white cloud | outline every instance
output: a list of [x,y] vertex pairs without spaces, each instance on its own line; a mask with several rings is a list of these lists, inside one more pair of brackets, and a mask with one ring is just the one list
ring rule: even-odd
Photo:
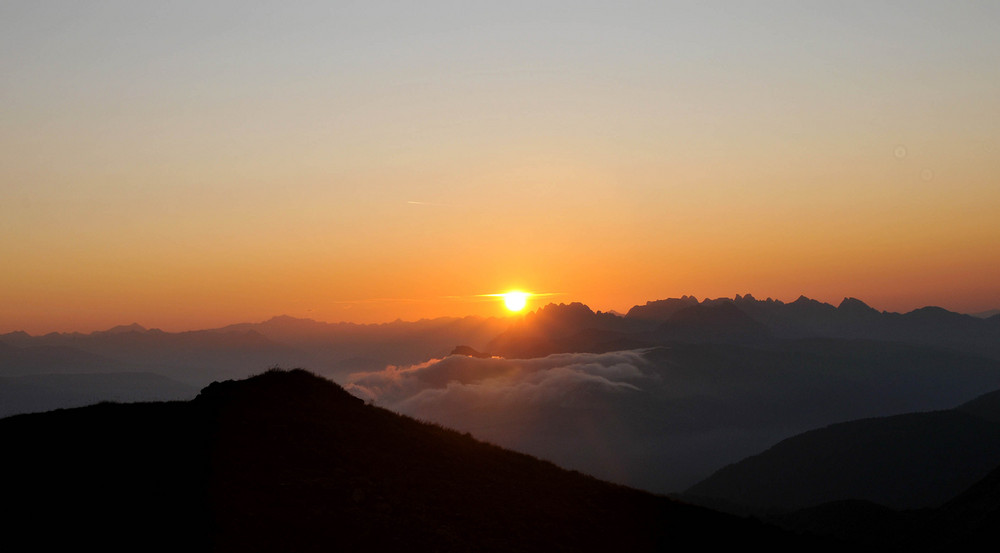
[[552,355],[542,358],[528,359],[476,358],[456,355],[406,367],[389,366],[382,371],[355,373],[348,378],[347,390],[359,397],[411,415],[426,401],[439,401],[443,398],[460,396],[472,402],[479,395],[491,401],[526,402],[548,401],[566,396],[568,392],[588,387],[601,389],[607,392],[640,391],[638,384],[645,376],[642,369],[648,365],[642,355],[642,350],[596,354],[582,353]]

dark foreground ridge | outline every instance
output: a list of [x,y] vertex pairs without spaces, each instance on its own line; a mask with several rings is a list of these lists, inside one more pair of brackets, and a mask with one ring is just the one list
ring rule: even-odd
[[713,548],[762,545],[777,551],[821,545],[757,523],[608,483],[429,424],[423,423],[364,403],[331,382],[301,370],[273,370],[246,380],[212,383],[190,402],[108,404],[0,419],[5,485],[5,532],[8,543],[23,543],[26,549],[96,546],[103,550],[342,551],[646,551],[692,546]]

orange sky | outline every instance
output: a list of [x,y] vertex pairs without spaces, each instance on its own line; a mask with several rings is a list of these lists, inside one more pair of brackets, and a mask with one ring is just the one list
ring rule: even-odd
[[331,321],[377,322],[444,315],[503,314],[502,304],[475,296],[515,288],[560,294],[544,301],[581,301],[604,311],[683,294],[714,297],[748,293],[790,301],[802,294],[834,303],[853,295],[882,310],[903,311],[930,304],[968,313],[1000,307],[1000,37],[1000,7],[993,5],[894,4],[700,3],[655,6],[612,3],[568,10],[558,2],[460,9],[438,2],[416,7],[332,7],[320,2],[250,9],[179,3],[164,7],[7,4],[0,11],[0,98],[4,106],[0,138],[0,332],[90,331],[133,321],[167,330],[202,328],[287,314]]

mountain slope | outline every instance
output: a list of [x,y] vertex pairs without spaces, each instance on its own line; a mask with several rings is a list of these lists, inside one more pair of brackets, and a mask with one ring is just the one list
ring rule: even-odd
[[1000,424],[974,413],[995,413],[1000,407],[1000,394],[991,393],[953,410],[909,414],[841,423],[804,433],[782,441],[766,451],[724,468],[687,490],[685,496],[722,499],[760,511],[770,508],[793,509],[850,499],[860,499],[899,509],[937,506],[970,486],[1000,464]]
[[850,544],[850,550],[893,551],[912,553],[918,551],[968,551],[980,548],[986,543],[995,543],[1000,530],[1000,466],[939,508],[900,511],[858,500],[837,501],[789,513],[781,513],[766,517],[771,522],[793,532],[827,536]]
[[0,436],[7,449],[0,470],[16,477],[5,494],[5,504],[19,507],[6,518],[9,540],[24,538],[43,548],[94,543],[105,549],[265,550],[550,551],[656,550],[691,541],[711,547],[757,544],[779,549],[804,546],[798,540],[759,524],[603,482],[365,404],[336,385],[302,371],[271,371],[245,381],[213,383],[191,402],[97,406],[0,419]]

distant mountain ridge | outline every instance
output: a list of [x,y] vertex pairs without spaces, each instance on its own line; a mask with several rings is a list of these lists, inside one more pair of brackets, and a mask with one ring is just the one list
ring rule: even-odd
[[[80,405],[81,398],[136,401],[160,398],[179,398],[177,385],[186,385],[196,390],[214,380],[243,378],[273,366],[302,366],[341,381],[351,372],[418,363],[448,354],[458,342],[481,347],[509,326],[508,320],[476,317],[435,319],[368,325],[348,323],[328,323],[279,315],[261,323],[244,323],[213,329],[178,332],[167,332],[133,323],[90,333],[51,333],[36,337],[20,331],[0,335],[0,376],[21,379],[0,381],[0,394],[18,398],[0,410],[4,415]],[[160,390],[149,390],[122,385],[123,379],[111,376],[124,373],[159,375]],[[106,375],[89,379],[86,394],[74,392],[71,374]],[[47,378],[45,386],[27,386],[28,379],[45,375],[68,375]],[[131,395],[121,393],[129,389],[137,392]]]
[[214,380],[249,376],[247,370],[263,370],[271,366],[308,366],[330,375],[397,364],[415,363],[445,355],[458,343],[471,343],[482,347],[487,341],[507,328],[510,323],[501,319],[475,317],[430,319],[418,321],[363,325],[351,323],[327,323],[278,315],[261,323],[241,323],[214,329],[173,332],[145,328],[137,323],[89,333],[51,333],[36,337],[20,331],[0,335],[0,375],[15,376],[32,374],[94,372],[155,372],[199,386]]
[[[378,324],[332,323],[280,315],[259,323],[240,323],[212,329],[170,333],[133,323],[91,333],[51,333],[36,337],[20,331],[0,335],[0,342],[19,347],[40,346],[74,347],[98,355],[113,349],[115,340],[169,343],[171,348],[197,349],[204,336],[262,337],[271,348],[301,350],[296,359],[289,350],[275,352],[281,364],[335,363],[353,359],[357,363],[372,355],[368,368],[387,363],[414,362],[448,353],[459,343],[502,355],[531,357],[557,352],[602,350],[621,345],[640,347],[670,341],[747,341],[768,339],[833,338],[880,340],[947,347],[1000,360],[1000,315],[989,311],[969,316],[929,305],[903,314],[876,310],[857,298],[846,297],[836,306],[801,296],[790,304],[769,298],[760,301],[750,294],[699,300],[693,296],[656,300],[632,307],[624,316],[613,312],[595,312],[583,303],[547,304],[519,319],[470,317],[427,319],[413,322],[399,321]],[[407,342],[392,360],[379,352],[391,342]],[[735,324],[739,316],[730,305],[749,317]],[[595,345],[594,338],[606,343]]]
[[765,325],[777,336],[783,338],[821,337],[894,341],[915,344],[941,346],[1000,359],[1000,326],[972,316],[951,312],[939,307],[928,306],[902,314],[875,310],[857,298],[846,298],[836,307],[807,298],[803,296],[789,304],[774,300],[757,300],[748,294],[728,300],[752,317]]
[[90,405],[103,401],[166,401],[191,399],[198,393],[196,388],[153,373],[116,372],[110,373],[44,374],[9,377],[0,376],[0,418],[11,415]]
[[[749,295],[699,300],[692,296],[653,301],[633,307],[624,317],[590,310],[585,304],[549,304],[526,316],[488,344],[486,351],[508,357],[531,357],[564,352],[611,351],[615,344],[660,345],[677,342],[765,343],[773,339],[784,340],[824,338],[876,340],[943,347],[1000,360],[1000,315],[984,319],[929,306],[901,314],[875,310],[857,298],[846,297],[836,306],[801,296],[790,304],[771,299],[759,300]],[[599,330],[600,341],[589,341],[575,335]]]
[[485,355],[509,358],[537,358],[556,353],[598,353],[682,344],[728,344],[776,350],[795,350],[810,346],[795,341],[823,339],[897,342],[923,348],[929,346],[953,349],[968,355],[1000,360],[1000,315],[982,319],[928,306],[905,314],[879,312],[857,299],[845,298],[837,307],[803,297],[789,303],[738,295],[733,298],[699,299],[692,296],[653,301],[632,307],[626,315],[595,311],[581,303],[549,304],[519,317],[501,318],[463,317],[377,324],[329,323],[280,315],[259,323],[241,323],[213,329],[171,333],[133,323],[90,333],[51,333],[37,337],[20,331],[0,335],[0,376],[90,373],[153,373],[197,388],[217,379],[240,378],[271,366],[304,366],[341,382],[355,372],[380,370],[390,365],[404,367],[447,356],[461,345]]

